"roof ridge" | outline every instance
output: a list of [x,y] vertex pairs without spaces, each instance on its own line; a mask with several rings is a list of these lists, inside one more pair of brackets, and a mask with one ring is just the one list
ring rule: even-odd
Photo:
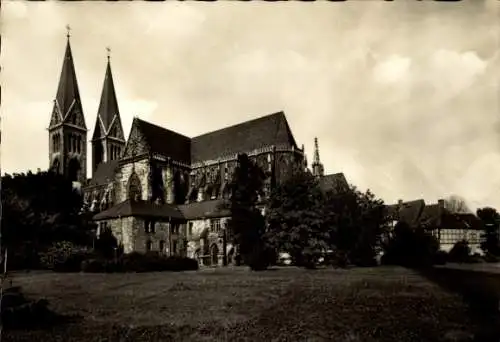
[[154,127],[176,134],[188,139],[192,139],[190,137],[172,130],[159,125],[142,119],[137,117],[138,118],[134,118],[141,123],[141,122]]
[[269,114],[264,115],[250,120],[244,121],[217,129],[209,132],[203,133],[203,134],[192,137],[192,139],[205,136],[211,134],[231,128],[246,124],[248,124],[261,120],[275,116],[284,115],[284,111],[283,110]]

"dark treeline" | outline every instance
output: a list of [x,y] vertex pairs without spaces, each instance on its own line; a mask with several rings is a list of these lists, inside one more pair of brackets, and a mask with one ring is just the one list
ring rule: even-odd
[[77,245],[88,246],[92,244],[91,227],[87,216],[81,213],[82,203],[82,196],[77,190],[73,189],[72,182],[67,180],[63,176],[50,172],[43,172],[33,173],[6,175],[2,177],[2,250],[8,249],[9,269],[26,268],[37,268],[39,253],[45,250],[55,242],[60,241],[69,241]]

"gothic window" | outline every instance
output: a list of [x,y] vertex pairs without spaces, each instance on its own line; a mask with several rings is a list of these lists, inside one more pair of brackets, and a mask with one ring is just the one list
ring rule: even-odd
[[210,223],[210,231],[214,233],[219,233],[221,230],[221,224],[220,219],[212,219]]
[[59,170],[59,166],[60,164],[58,159],[55,159],[53,162],[52,166],[52,170],[55,172],[58,172]]
[[164,253],[165,251],[165,241],[161,240],[159,243],[159,247],[160,253]]
[[78,179],[79,174],[80,170],[80,165],[79,161],[75,158],[74,158],[70,160],[68,166],[68,174],[71,181],[77,181]]
[[189,222],[188,227],[188,232],[187,237],[190,238],[192,236],[193,232],[193,222]]
[[135,201],[140,200],[142,197],[142,188],[140,178],[134,171],[130,177],[128,187],[128,198]]
[[160,202],[160,203],[164,203],[164,184],[163,179],[162,168],[158,165],[156,163],[152,162],[150,166],[150,174],[151,178],[150,179],[152,191],[152,200],[154,201],[156,200]]
[[100,164],[103,160],[103,156],[104,152],[102,145],[103,144],[99,141],[95,143],[94,148],[95,164],[96,166]]
[[80,153],[81,151],[81,138],[79,135],[77,138],[77,152]]

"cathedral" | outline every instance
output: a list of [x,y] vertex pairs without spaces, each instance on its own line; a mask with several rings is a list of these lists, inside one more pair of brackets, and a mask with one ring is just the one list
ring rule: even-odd
[[[94,219],[98,225],[98,233],[110,229],[125,253],[155,251],[168,255],[180,255],[195,258],[203,265],[220,265],[225,254],[231,262],[237,252],[231,243],[231,233],[225,227],[230,214],[223,204],[231,197],[228,186],[240,154],[246,154],[266,172],[263,201],[275,184],[279,184],[295,170],[308,168],[303,144],[299,149],[283,112],[275,113],[194,137],[189,137],[135,117],[127,140],[123,129],[113,79],[109,54],[100,101],[91,140],[91,178],[87,178],[87,128],[77,81],[69,34],[68,34],[64,60],[49,127],[49,163],[53,170],[64,175],[82,187],[85,206],[94,212]],[[311,166],[323,189],[338,189],[347,187],[347,181],[342,173],[325,175],[319,156],[318,142],[315,138],[314,160]]]

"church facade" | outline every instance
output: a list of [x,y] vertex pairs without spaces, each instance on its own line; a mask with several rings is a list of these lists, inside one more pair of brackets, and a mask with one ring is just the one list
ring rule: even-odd
[[[99,227],[98,232],[108,228],[117,239],[125,253],[155,251],[169,255],[180,255],[196,258],[204,265],[221,264],[223,255],[227,255],[230,261],[237,251],[231,244],[231,233],[225,227],[230,214],[224,205],[230,197],[229,185],[240,154],[247,154],[266,174],[264,197],[268,196],[273,186],[290,176],[294,170],[308,168],[303,145],[299,149],[283,111],[271,114],[195,137],[189,137],[135,117],[127,140],[122,126],[109,58],[107,64],[101,98],[91,141],[92,178],[86,179],[87,148],[86,129],[70,43],[68,36],[64,61],[49,129],[49,157],[51,167],[58,172],[63,173],[82,186],[85,205],[95,213],[94,218]],[[343,174],[323,176],[323,167],[319,160],[318,145],[315,139],[315,153],[312,169],[326,188],[346,187],[347,183]]]

